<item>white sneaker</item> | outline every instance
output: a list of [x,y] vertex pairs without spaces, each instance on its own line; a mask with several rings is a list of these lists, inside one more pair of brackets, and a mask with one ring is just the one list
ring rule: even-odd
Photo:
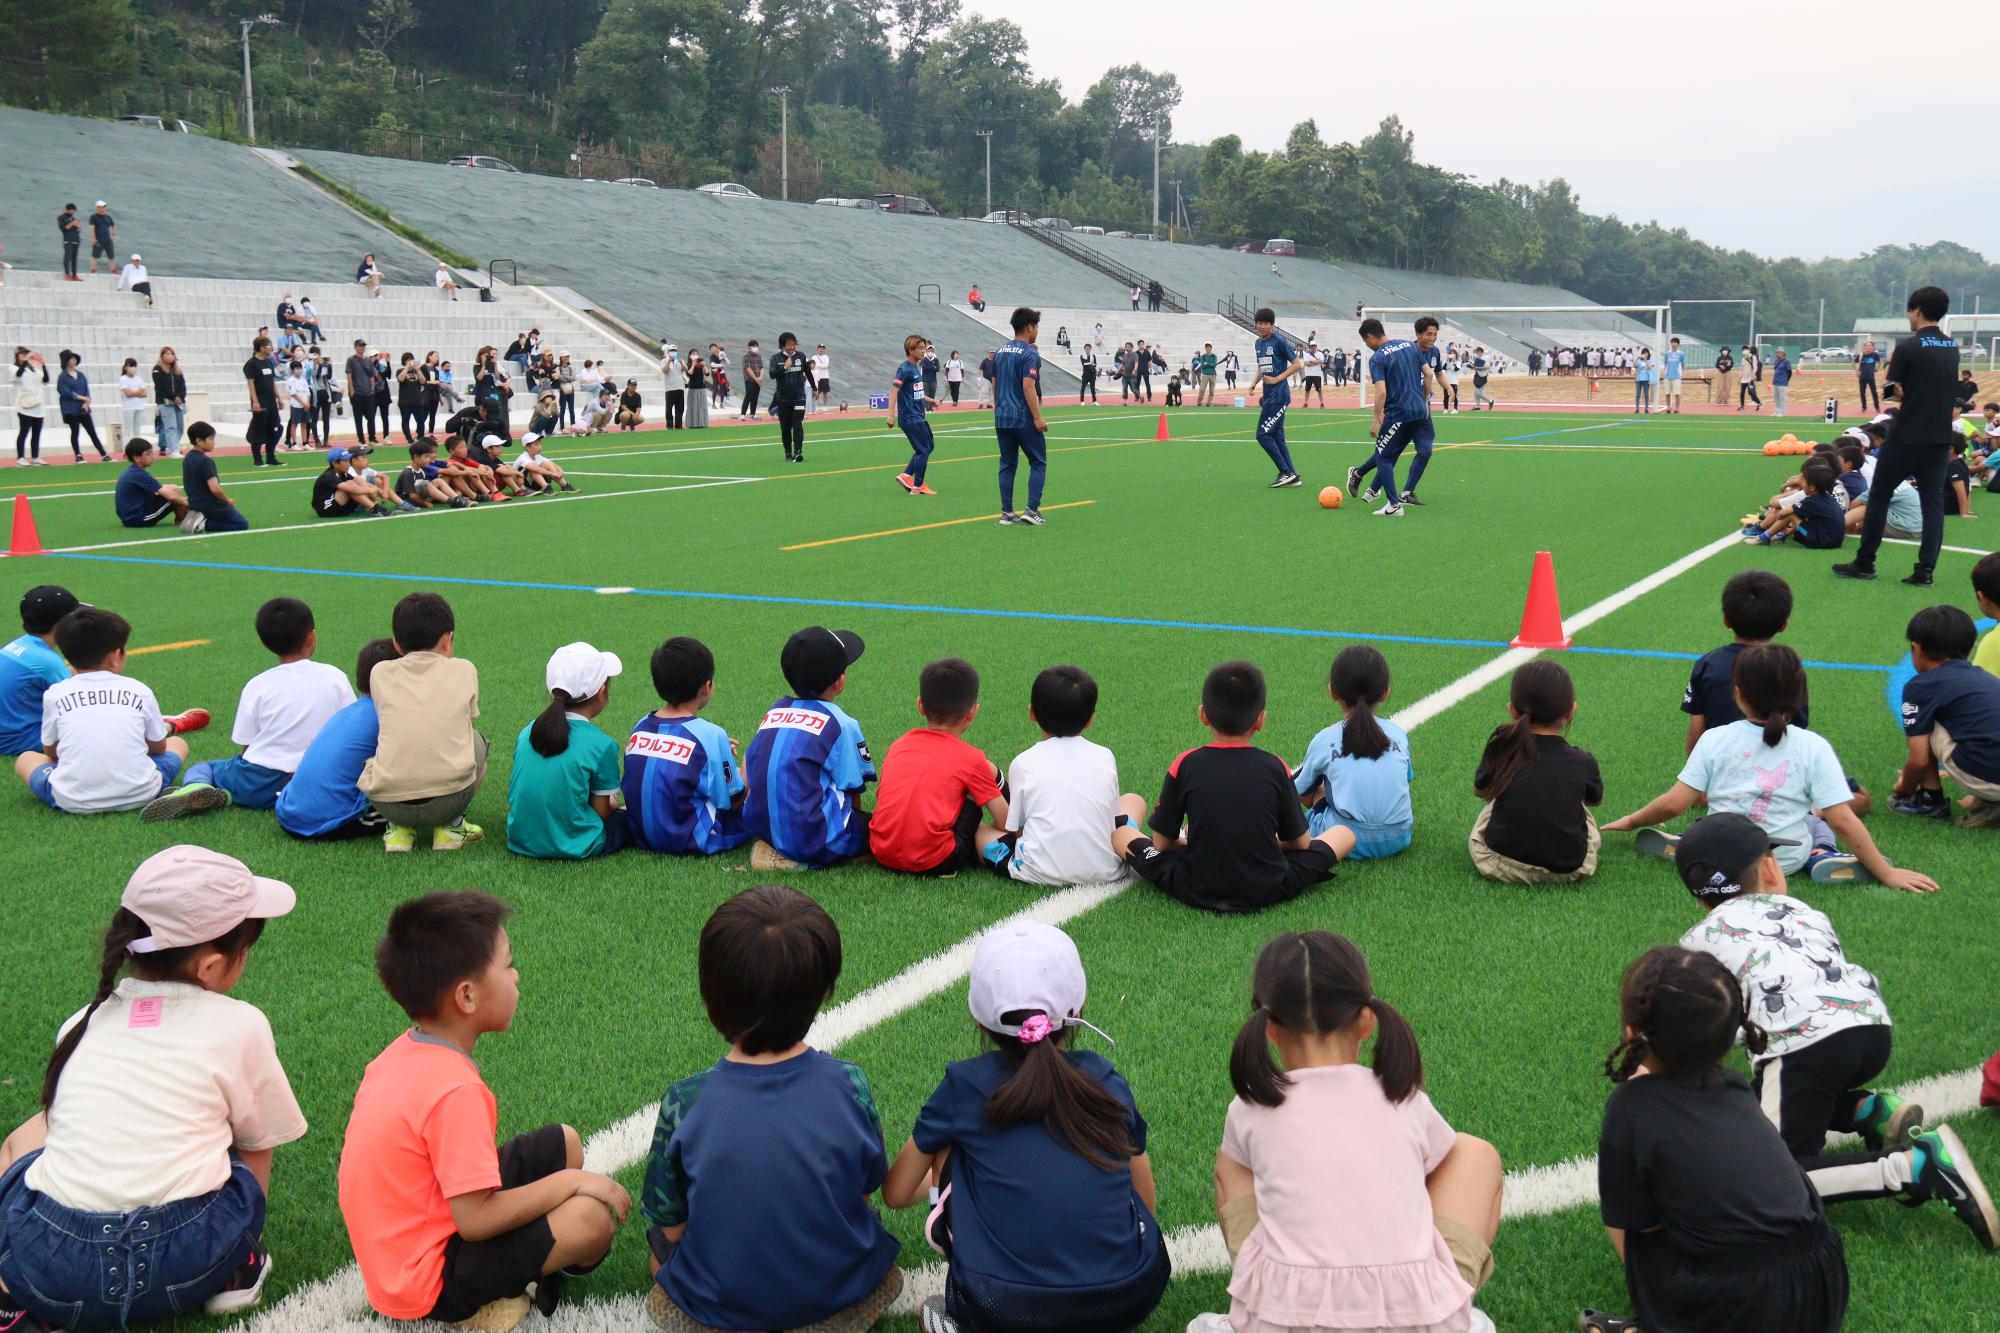
[[920,1308],[920,1326],[924,1333],[960,1333],[960,1325],[946,1312],[944,1296],[933,1295],[925,1298]]
[[1391,503],[1373,512],[1377,516],[1401,516],[1405,513],[1402,503]]
[[1233,1333],[1233,1327],[1227,1315],[1211,1312],[1196,1315],[1186,1326],[1186,1333]]

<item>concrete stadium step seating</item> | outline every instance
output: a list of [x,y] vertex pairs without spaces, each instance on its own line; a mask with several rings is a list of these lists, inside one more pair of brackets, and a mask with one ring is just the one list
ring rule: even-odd
[[[1233,348],[1246,365],[1252,360],[1255,335],[1219,315],[1134,312],[1127,306],[1110,308],[1043,307],[1037,346],[1045,363],[1080,377],[1079,351],[1087,343],[1093,343],[1100,359],[1100,397],[1108,384],[1114,396],[1117,392],[1111,369],[1114,352],[1126,342],[1144,341],[1151,347],[1159,347],[1169,363],[1169,372],[1154,372],[1153,385],[1156,397],[1163,391],[1166,379],[1206,342],[1213,343],[1218,357]],[[964,305],[954,307],[991,330],[979,348],[966,354],[969,382],[973,379],[979,359],[987,351],[1013,336],[1010,325],[1011,306],[1004,311],[989,304],[983,315]],[[1066,327],[1072,344],[1067,352],[1056,344],[1057,331]],[[1101,323],[1104,330],[1103,342],[1097,343],[1094,329]]]
[[[239,437],[249,415],[241,369],[259,325],[273,325],[280,295],[311,295],[327,338],[321,346],[342,367],[357,336],[398,362],[406,349],[421,357],[433,347],[454,364],[460,394],[469,390],[474,353],[485,344],[504,350],[515,335],[539,326],[546,347],[569,352],[573,362],[606,360],[618,379],[636,378],[655,413],[660,401],[657,362],[527,288],[500,286],[489,304],[468,288],[454,304],[433,287],[384,286],[378,299],[356,285],[233,281],[154,274],[155,307],[103,277],[69,284],[58,274],[15,270],[0,291],[0,345],[26,345],[43,354],[54,377],[63,348],[79,352],[92,385],[94,410],[100,429],[116,418],[116,381],[124,357],[138,358],[140,375],[146,378],[161,346],[174,346],[183,364],[191,396],[208,394],[210,418],[222,433]],[[0,382],[0,410],[12,409],[16,388],[10,375]],[[516,385],[515,416],[523,421],[529,405],[524,385]]]

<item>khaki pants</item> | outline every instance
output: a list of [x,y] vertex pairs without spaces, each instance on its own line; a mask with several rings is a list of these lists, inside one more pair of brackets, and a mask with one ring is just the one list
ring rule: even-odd
[[1594,875],[1601,846],[1601,834],[1592,816],[1586,811],[1587,849],[1584,863],[1575,871],[1564,873],[1518,861],[1495,852],[1486,844],[1485,833],[1492,815],[1493,802],[1486,802],[1469,837],[1468,846],[1475,869],[1484,877],[1503,883],[1542,885],[1580,882]]
[[486,773],[488,743],[482,732],[474,731],[474,744],[476,767],[472,784],[461,791],[415,801],[376,802],[375,810],[392,825],[420,829],[444,827],[461,818],[468,809]]
[[1738,377],[1733,369],[1726,372],[1719,372],[1710,380],[1710,403],[1730,403],[1736,396]]
[[1933,752],[1941,769],[1972,795],[1984,801],[2000,802],[2000,784],[1969,774],[1954,761],[1958,746],[1946,728],[1939,726],[1933,729],[1930,738]]

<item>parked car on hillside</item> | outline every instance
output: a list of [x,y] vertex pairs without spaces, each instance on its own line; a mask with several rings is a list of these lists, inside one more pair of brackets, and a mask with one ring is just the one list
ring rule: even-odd
[[873,198],[846,197],[825,197],[814,200],[815,205],[879,211],[879,206]]
[[1295,256],[1297,252],[1297,246],[1295,241],[1289,238],[1272,238],[1267,240],[1263,248],[1262,253],[1275,256]]
[[1113,230],[1104,234],[1110,238],[1127,239],[1131,239],[1135,238],[1135,233],[1125,230]]
[[741,184],[730,182],[712,182],[696,187],[696,192],[723,199],[760,200],[760,196]]
[[1080,234],[1098,236],[1106,235],[1105,229],[1101,227],[1088,225],[1084,225],[1071,228],[1075,233]]
[[1804,351],[1800,357],[1800,362],[1847,362],[1854,359],[1854,354],[1851,349],[1835,346],[1822,346]]
[[925,200],[919,197],[893,193],[878,193],[873,198],[876,205],[885,212],[934,217],[941,217],[936,209]]
[[465,154],[452,157],[446,165],[465,168],[495,170],[518,174],[518,169],[503,159],[486,155]]
[[143,128],[188,134],[201,134],[205,132],[202,127],[183,120],[166,118],[157,115],[131,114],[119,117],[120,122],[139,126]]
[[632,186],[651,188],[658,188],[657,182],[648,178],[632,176],[634,177],[615,178],[611,183]]
[[1033,221],[1035,226],[1047,229],[1061,231],[1070,231],[1074,229],[1073,225],[1069,219],[1052,216],[1037,218]]

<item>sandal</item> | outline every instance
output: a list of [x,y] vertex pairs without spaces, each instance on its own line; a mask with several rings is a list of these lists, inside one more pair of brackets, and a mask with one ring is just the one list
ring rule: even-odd
[[1581,1333],[1641,1333],[1641,1327],[1636,1319],[1616,1316],[1592,1309],[1584,1309],[1579,1315],[1578,1326]]

